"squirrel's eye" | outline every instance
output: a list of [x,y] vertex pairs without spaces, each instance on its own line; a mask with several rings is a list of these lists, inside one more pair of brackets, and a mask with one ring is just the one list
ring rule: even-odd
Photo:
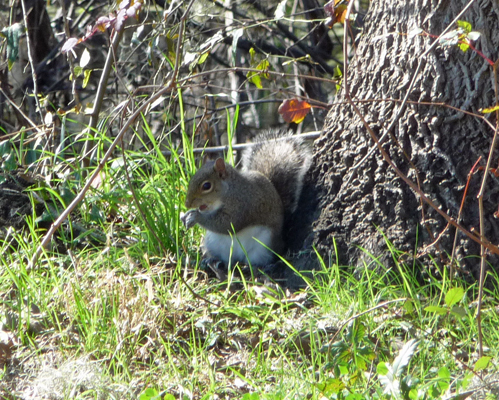
[[208,191],[210,190],[212,186],[211,182],[207,181],[202,184],[201,189],[204,191]]

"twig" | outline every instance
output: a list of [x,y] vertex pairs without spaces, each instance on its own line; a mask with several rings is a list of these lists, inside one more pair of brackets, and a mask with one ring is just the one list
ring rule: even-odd
[[32,126],[32,128],[36,130],[40,135],[44,132],[40,129],[40,127],[35,124],[22,110],[22,109],[17,106],[9,97],[0,86],[0,91],[3,95],[9,104],[25,119],[26,123],[27,123]]
[[[480,237],[484,240],[485,229],[484,216],[483,199],[494,152],[497,144],[499,125],[499,111],[496,111],[496,128],[490,148],[487,162],[482,181],[482,184],[478,195],[480,226]],[[486,257],[485,247],[481,244],[481,259],[480,270],[477,315],[478,336],[479,352],[479,357],[483,357],[483,339],[481,321],[481,310],[483,294],[483,288],[485,279]],[[499,92],[497,74],[497,67],[499,64],[499,59],[494,64],[493,68],[495,84],[495,101],[496,106],[499,105]]]
[[395,299],[386,301],[368,309],[347,319],[348,320],[344,321],[337,331],[329,341],[329,343],[333,343],[336,338],[338,335],[348,323],[364,315],[376,310],[377,309],[382,308],[390,304],[410,300],[407,298],[401,298],[399,299]]
[[[67,58],[69,63],[71,74],[73,78],[72,83],[72,92],[74,100],[77,106],[80,105],[79,95],[76,89],[76,85],[77,79],[74,70],[74,61],[72,52],[68,52]],[[61,6],[64,24],[64,31],[67,39],[71,37],[69,25],[69,21],[67,13],[66,4],[65,0],[59,0]]]
[[181,54],[183,38],[186,20],[192,6],[195,0],[191,0],[188,5],[184,13],[181,18],[180,22],[180,26],[176,50],[176,55],[174,68],[172,76],[170,83],[172,87],[177,86],[178,82],[177,81],[178,72],[180,67]]
[[[460,207],[458,214],[457,220],[458,224],[461,220],[462,212],[467,194],[469,186],[470,180],[474,173],[476,168],[481,160],[481,155],[473,166],[468,175],[467,182],[464,190],[462,199]],[[452,251],[451,254],[450,264],[449,271],[450,280],[452,281],[454,272],[454,266],[453,268],[455,251],[457,244],[457,239],[459,231],[457,229],[455,232]]]
[[23,19],[26,31],[26,40],[28,57],[32,74],[33,84],[33,93],[35,98],[35,102],[40,116],[40,120],[43,121],[44,120],[42,111],[38,96],[38,92],[37,77],[35,66],[32,53],[32,49],[31,42],[29,34],[29,28],[25,0],[21,0],[22,7],[23,13]]
[[[97,126],[104,96],[107,89],[107,85],[108,79],[115,61],[115,55],[123,34],[124,30],[122,26],[118,31],[114,30],[114,35],[112,39],[112,43],[108,53],[98,86],[96,95],[94,101],[94,106],[91,114],[89,125],[86,131],[90,134],[93,134]],[[83,151],[82,162],[83,167],[88,167],[90,164],[90,159],[89,155],[90,151],[90,147],[93,141],[87,138]]]
[[[231,149],[237,151],[242,150],[246,148],[254,146],[257,143],[245,143],[241,144],[236,144],[229,147],[228,145],[224,146],[220,146],[201,148],[196,148],[191,151],[194,153],[214,153],[227,152]],[[315,139],[319,137],[321,133],[320,131],[314,131],[306,133],[297,135],[291,136],[301,138],[307,140]],[[279,138],[271,140],[275,141],[288,140],[290,136]],[[164,151],[161,153],[165,156],[173,155],[171,151]],[[183,150],[182,150],[177,154],[182,154]]]

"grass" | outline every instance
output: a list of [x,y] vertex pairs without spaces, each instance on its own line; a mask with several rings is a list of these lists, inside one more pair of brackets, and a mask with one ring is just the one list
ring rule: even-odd
[[[0,399],[46,398],[61,399],[150,399],[155,398],[234,399],[443,399],[495,379],[499,336],[497,329],[498,286],[487,291],[483,319],[487,359],[477,361],[476,286],[449,280],[442,270],[440,280],[431,276],[419,283],[412,268],[400,264],[392,271],[377,263],[354,269],[323,260],[321,270],[314,272],[305,291],[287,295],[262,288],[248,280],[235,292],[229,284],[208,279],[199,266],[199,230],[184,231],[179,222],[186,186],[194,164],[175,153],[170,162],[161,156],[154,144],[149,153],[127,154],[126,164],[117,160],[104,172],[102,184],[87,196],[85,203],[32,271],[26,267],[44,230],[31,221],[24,232],[9,231],[0,242],[0,313],[1,317],[0,356]],[[453,303],[447,299],[453,288],[464,288],[461,296]],[[208,300],[211,304],[192,294],[183,281]],[[87,230],[75,232],[76,226],[85,226]],[[231,279],[241,280],[236,270]],[[489,282],[497,282],[497,277],[489,276]]]

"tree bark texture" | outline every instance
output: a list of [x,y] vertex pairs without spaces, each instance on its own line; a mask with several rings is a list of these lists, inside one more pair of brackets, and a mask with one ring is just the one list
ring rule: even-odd
[[[464,53],[456,46],[444,48],[438,45],[423,58],[424,53],[437,39],[424,34],[411,38],[406,34],[419,27],[431,35],[439,35],[466,6],[468,0],[373,0],[365,21],[365,26],[348,69],[351,97],[379,139],[394,120],[414,76],[415,83],[409,95],[409,101],[383,145],[393,162],[415,183],[419,182],[421,190],[452,218],[457,219],[468,175],[476,161],[481,157],[480,166],[485,167],[494,131],[482,119],[465,113],[482,114],[477,110],[495,105],[493,68],[476,52],[470,49]],[[339,248],[340,262],[350,265],[359,263],[363,248],[375,256],[386,255],[387,244],[383,235],[410,259],[414,257],[430,265],[428,254],[443,265],[448,264],[456,230],[452,227],[446,229],[447,222],[402,181],[383,159],[378,149],[365,157],[375,146],[362,122],[346,100],[343,88],[327,117],[323,134],[316,144],[312,177],[319,186],[320,216],[314,226],[314,236],[320,250]],[[482,33],[474,46],[495,62],[499,57],[499,3],[493,0],[474,1],[460,19],[472,24],[473,30]],[[490,172],[484,199],[485,237],[494,244],[499,244],[499,221],[493,216],[499,205],[499,180]],[[477,197],[484,172],[483,168],[472,176],[462,212],[462,226],[479,233],[479,214]],[[479,266],[480,245],[458,232],[456,255],[462,266],[476,274]],[[498,256],[488,256],[488,262],[498,267]],[[497,169],[499,152],[495,150],[492,167]],[[495,113],[486,117],[495,126]]]

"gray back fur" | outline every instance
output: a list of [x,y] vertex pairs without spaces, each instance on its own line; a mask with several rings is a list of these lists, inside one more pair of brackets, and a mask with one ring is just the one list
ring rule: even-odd
[[272,183],[281,197],[285,212],[293,213],[297,208],[300,195],[303,185],[304,177],[311,164],[312,158],[312,151],[310,146],[304,143],[303,139],[291,136],[291,132],[287,132],[275,130],[270,130],[255,137],[252,146],[244,150],[242,156],[242,166],[243,170],[255,170],[265,175]]

